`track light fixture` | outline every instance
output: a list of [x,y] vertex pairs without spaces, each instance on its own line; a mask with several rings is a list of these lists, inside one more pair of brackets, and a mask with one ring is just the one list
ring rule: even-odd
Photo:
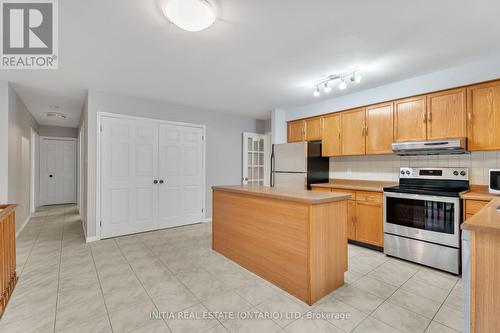
[[343,90],[347,88],[347,85],[344,79],[342,77],[340,84],[339,82],[338,88],[341,90]]
[[329,85],[328,82],[325,82],[324,87],[324,91],[325,93],[329,93],[332,89]]
[[333,74],[317,82],[314,86],[315,89],[313,93],[315,97],[320,97],[320,89],[319,91],[320,86],[324,86],[324,92],[327,93],[332,90],[331,86],[329,85],[331,81],[341,81],[338,83],[338,87],[341,91],[347,88],[347,81],[358,84],[361,82],[361,76],[359,72],[359,67],[354,68],[340,74]]

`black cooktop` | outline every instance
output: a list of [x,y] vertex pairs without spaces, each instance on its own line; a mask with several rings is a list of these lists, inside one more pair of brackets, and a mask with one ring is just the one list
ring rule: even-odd
[[427,195],[449,197],[459,197],[460,193],[468,189],[466,188],[457,189],[443,188],[434,187],[428,188],[424,187],[406,186],[398,185],[400,186],[385,187],[384,192],[402,193],[415,194]]

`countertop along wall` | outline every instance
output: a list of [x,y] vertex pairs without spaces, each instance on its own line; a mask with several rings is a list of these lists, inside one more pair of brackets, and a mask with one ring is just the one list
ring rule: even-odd
[[242,132],[249,132],[264,133],[265,127],[265,122],[253,118],[212,111],[208,111],[175,105],[161,101],[150,100],[93,91],[88,92],[88,108],[82,113],[82,118],[85,123],[83,129],[87,140],[86,155],[88,168],[82,172],[87,178],[87,195],[86,209],[87,238],[92,239],[96,237],[96,200],[97,132],[97,112],[106,112],[141,117],[206,125],[206,208],[205,217],[210,219],[212,211],[212,185],[233,185],[241,183],[242,169]]
[[471,184],[482,185],[488,184],[488,173],[489,169],[500,168],[500,151],[486,151],[484,152],[472,152],[471,154],[455,155],[423,156],[402,157],[394,155],[368,156],[338,157],[334,157],[330,158],[330,178],[339,179],[359,179],[368,180],[399,181],[399,167],[465,167],[470,168],[470,180]]

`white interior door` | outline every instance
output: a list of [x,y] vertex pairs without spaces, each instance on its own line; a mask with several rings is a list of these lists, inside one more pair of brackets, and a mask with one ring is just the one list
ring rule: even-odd
[[40,205],[48,205],[74,203],[76,202],[76,141],[72,139],[71,140],[47,138],[41,138],[40,157]]
[[162,124],[159,127],[159,176],[160,180],[159,191],[159,228],[164,228],[201,222],[203,218],[203,160],[203,128],[180,125]]
[[249,133],[245,132],[243,135],[243,154],[242,185],[266,185],[270,175],[266,171],[266,166],[269,161],[267,161],[268,157],[266,151],[268,148],[268,136],[263,134]]
[[101,220],[102,224],[101,231],[101,238],[105,238],[157,229],[158,223],[158,161],[158,124],[153,122],[107,117],[102,117],[101,148]]

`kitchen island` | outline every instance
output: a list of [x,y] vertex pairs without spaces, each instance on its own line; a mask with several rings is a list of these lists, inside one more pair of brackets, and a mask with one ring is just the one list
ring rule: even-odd
[[317,192],[260,186],[239,186],[213,186],[213,210],[212,243],[213,249],[247,269],[253,272],[310,305],[344,284],[344,273],[347,269],[347,201],[352,197],[348,194]]

